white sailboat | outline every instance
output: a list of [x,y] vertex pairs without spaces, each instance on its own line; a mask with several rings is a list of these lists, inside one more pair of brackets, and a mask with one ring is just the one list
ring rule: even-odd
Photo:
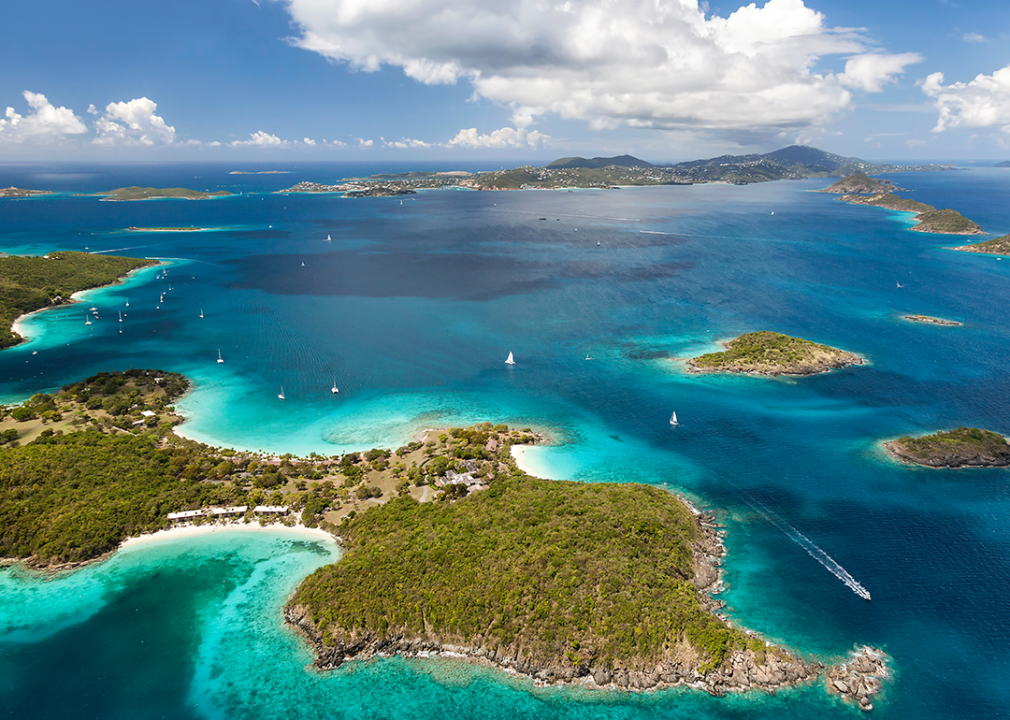
[[90,317],[87,316],[87,313],[86,316],[86,322],[85,324],[89,326],[92,324],[91,321]]
[[122,313],[123,312],[119,311],[119,322],[121,323],[123,322]]
[[330,235],[328,233],[326,240],[324,241],[328,242],[332,242],[332,239]]
[[336,385],[335,378],[331,390],[331,394],[335,394],[339,393],[339,390]]
[[278,398],[281,400],[285,400],[285,396],[283,386],[281,386],[281,389],[279,395],[278,393]]
[[128,307],[129,307],[129,303],[128,298],[125,303],[125,306]]
[[204,318],[204,314],[201,306],[199,316],[201,319]]
[[222,357],[220,349],[219,348],[218,360],[217,358],[217,363],[222,364],[224,363],[224,361]]
[[671,416],[670,420],[670,424],[674,426],[679,425],[676,412],[674,411]]
[[514,365],[516,364],[514,360],[513,353],[510,351],[505,363],[509,365]]

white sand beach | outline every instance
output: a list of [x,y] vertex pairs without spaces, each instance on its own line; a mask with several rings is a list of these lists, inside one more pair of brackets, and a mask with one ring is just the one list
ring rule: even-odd
[[257,522],[244,523],[240,521],[229,521],[211,524],[189,525],[178,525],[172,528],[126,539],[116,551],[129,550],[154,542],[169,541],[206,535],[244,531],[270,532],[299,535],[310,539],[334,542],[338,540],[331,534],[321,529],[304,527],[300,522],[293,526],[288,526],[278,522],[262,525]]

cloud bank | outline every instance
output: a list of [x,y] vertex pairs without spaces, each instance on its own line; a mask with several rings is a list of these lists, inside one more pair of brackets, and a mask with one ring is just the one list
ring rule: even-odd
[[[874,51],[856,31],[826,27],[823,15],[805,6],[802,0],[770,0],[762,7],[747,5],[724,17],[708,16],[695,0],[505,0],[494,4],[480,0],[284,0],[301,34],[293,44],[369,72],[386,65],[401,67],[406,75],[426,84],[454,83],[464,78],[474,86],[476,96],[509,106],[515,126],[522,129],[546,113],[587,121],[594,129],[621,127],[739,129],[799,127],[821,122],[850,104],[853,90],[875,92],[921,58],[916,54],[889,55]],[[849,57],[844,73],[818,73],[814,68],[820,58],[836,55]]]

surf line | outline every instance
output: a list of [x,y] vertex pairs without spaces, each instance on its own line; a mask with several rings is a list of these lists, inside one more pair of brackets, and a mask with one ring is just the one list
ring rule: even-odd
[[735,486],[750,499],[745,502],[799,546],[809,555],[842,582],[858,596],[868,601],[872,600],[870,592],[824,550],[797,529],[761,503],[756,500],[745,489]]

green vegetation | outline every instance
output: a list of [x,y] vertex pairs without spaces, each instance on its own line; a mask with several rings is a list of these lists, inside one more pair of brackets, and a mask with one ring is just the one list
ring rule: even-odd
[[20,343],[21,338],[9,329],[14,320],[21,315],[50,306],[67,302],[73,293],[114,283],[119,278],[138,268],[158,264],[156,260],[149,260],[67,251],[41,256],[0,256],[0,349]]
[[842,195],[841,200],[853,204],[868,205],[903,212],[922,213],[934,210],[933,206],[913,200],[901,197],[889,192],[866,197],[859,195]]
[[1010,255],[1010,235],[1006,235],[987,241],[954,248],[955,250],[978,253],[982,253],[1004,255]]
[[39,195],[51,194],[51,191],[44,191],[27,189],[23,189],[12,186],[8,188],[0,188],[0,198],[16,198],[29,197]]
[[903,437],[885,444],[885,448],[893,455],[918,464],[933,467],[1004,466],[1010,465],[1010,445],[1002,435],[984,429],[960,427],[949,431],[942,431],[917,438]]
[[147,188],[135,186],[116,189],[108,192],[98,194],[111,201],[133,201],[155,199],[185,199],[196,200],[228,196],[232,194],[225,191],[205,192],[184,188]]
[[858,194],[877,194],[888,193],[898,188],[890,181],[871,178],[864,173],[856,173],[837,181],[828,187],[818,191],[821,192],[843,194],[851,193]]
[[918,224],[912,229],[916,231],[943,234],[981,234],[985,231],[976,223],[966,218],[956,211],[951,209],[936,209],[921,213],[918,218]]
[[726,351],[710,353],[689,360],[689,367],[695,372],[755,372],[767,374],[812,374],[861,363],[861,359],[854,354],[827,346],[769,331],[760,331],[742,335],[726,344]]
[[704,673],[718,666],[731,647],[748,647],[749,639],[703,609],[693,582],[693,545],[702,534],[689,509],[672,495],[654,487],[631,484],[592,484],[538,480],[513,469],[511,476],[496,478],[490,489],[455,502],[421,504],[404,497],[357,515],[340,529],[348,550],[340,562],[316,571],[300,586],[290,604],[307,607],[323,644],[349,646],[361,637],[439,638],[443,642],[493,649],[507,657],[514,648],[529,662],[544,665],[654,668],[657,662],[674,656],[693,659]]

